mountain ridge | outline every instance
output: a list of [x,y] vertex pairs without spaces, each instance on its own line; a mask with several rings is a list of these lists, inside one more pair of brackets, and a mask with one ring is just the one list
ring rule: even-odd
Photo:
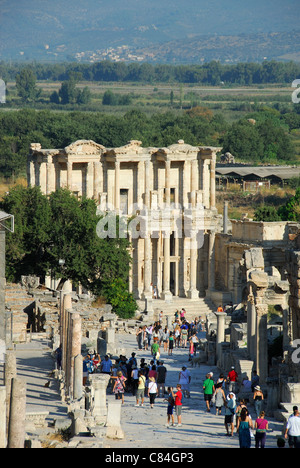
[[268,34],[275,32],[282,34],[299,28],[300,4],[297,0],[286,0],[283,6],[281,0],[252,0],[251,4],[242,3],[238,0],[227,0],[225,6],[223,0],[184,0],[152,0],[150,4],[148,0],[113,0],[109,3],[102,0],[50,0],[26,0],[26,4],[17,0],[0,0],[0,60],[31,60],[60,61],[75,58],[76,54],[124,46],[137,51],[149,48],[155,48],[157,44],[170,44],[179,41],[187,41],[201,35],[201,37],[214,35],[221,36],[247,34]]

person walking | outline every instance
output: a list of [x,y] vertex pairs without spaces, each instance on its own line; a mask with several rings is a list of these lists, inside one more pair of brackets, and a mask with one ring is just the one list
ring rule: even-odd
[[220,383],[216,385],[216,389],[213,395],[212,400],[214,400],[214,402],[216,409],[216,415],[221,415],[222,409],[226,401],[226,397],[224,391],[222,387],[222,383]]
[[268,422],[265,418],[265,413],[266,412],[262,411],[259,416],[260,417],[256,419],[255,424],[256,433],[255,436],[255,448],[265,448],[266,436],[266,432],[268,429]]
[[156,371],[157,371],[157,379],[158,391],[159,397],[162,392],[162,395],[160,396],[164,397],[165,391],[165,384],[167,372],[167,368],[164,366],[164,362],[163,361],[159,361],[158,364]]
[[153,357],[153,358],[155,365],[160,356],[160,349],[159,344],[157,338],[154,338],[154,340],[151,346],[151,353]]
[[238,419],[237,427],[237,431],[239,435],[239,440],[240,448],[251,448],[251,435],[250,431],[252,427],[252,421],[246,408],[243,408],[240,416]]
[[190,388],[191,376],[190,372],[187,368],[186,366],[182,366],[182,370],[179,374],[179,383],[181,386],[181,390],[183,394],[184,394],[186,398],[190,398]]
[[180,326],[181,330],[181,346],[182,348],[186,348],[187,347],[188,331],[188,326],[185,321],[181,327]]
[[169,331],[167,327],[166,326],[163,332],[163,341],[164,351],[166,352],[168,351],[168,347],[169,335],[170,335]]
[[[234,393],[230,392],[227,397],[226,401],[225,414],[225,418],[224,422],[227,434],[227,436],[233,436],[234,428],[234,418],[236,407],[236,398]],[[229,433],[229,429],[230,427],[230,431]]]
[[125,385],[126,379],[123,375],[121,371],[118,371],[117,373],[117,377],[113,388],[113,392],[115,395],[116,400],[120,399],[121,397],[122,401],[122,404],[124,404],[124,399]]
[[154,407],[155,399],[158,394],[158,388],[154,377],[149,377],[148,394],[149,399],[150,397],[150,407],[152,408]]
[[228,388],[229,392],[233,392],[236,393],[237,389],[238,375],[236,371],[234,366],[232,366],[230,372],[228,373],[227,380],[229,386]]
[[178,349],[180,346],[181,334],[181,330],[179,324],[177,323],[174,330],[175,345]]
[[169,344],[168,351],[168,355],[172,355],[173,350],[174,346],[174,339],[173,332],[170,331],[169,338]]
[[262,410],[262,406],[264,398],[263,392],[261,390],[260,386],[256,386],[254,389],[253,400],[254,398],[254,405],[256,414],[256,418],[259,418],[259,416]]
[[175,396],[175,410],[177,418],[177,427],[181,427],[182,425],[182,403],[183,395],[181,389],[181,385],[179,384],[178,383],[176,388],[177,390]]
[[138,349],[141,350],[143,349],[143,329],[142,327],[138,327],[136,331],[136,338],[138,346]]
[[210,405],[212,398],[214,391],[215,393],[214,381],[213,381],[211,373],[209,374],[207,374],[206,379],[203,383],[204,397],[204,399],[206,403],[207,412],[210,412]]
[[149,325],[146,329],[147,337],[147,345],[145,349],[147,350],[149,346],[150,347],[151,346],[151,342],[153,333],[153,325]]
[[132,366],[131,377],[132,395],[135,396],[137,391],[139,379],[137,366],[135,365]]
[[167,402],[168,400],[167,415],[167,421],[166,426],[169,427],[170,425],[171,420],[172,422],[171,426],[175,426],[174,415],[175,398],[172,387],[168,387],[168,395]]
[[294,407],[293,411],[293,415],[290,416],[286,427],[285,435],[285,439],[288,439],[289,447],[290,448],[300,448],[300,419],[298,407]]
[[144,404],[144,400],[146,383],[146,378],[142,370],[140,370],[138,374],[138,385],[136,393],[136,404],[135,406],[139,407],[139,401],[141,401],[141,405],[143,408]]

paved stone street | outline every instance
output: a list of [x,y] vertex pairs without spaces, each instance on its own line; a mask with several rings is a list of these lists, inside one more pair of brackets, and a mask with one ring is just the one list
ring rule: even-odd
[[[227,437],[224,425],[224,409],[222,416],[216,416],[214,407],[211,413],[206,413],[202,389],[202,383],[207,373],[212,371],[217,378],[221,370],[202,365],[193,369],[188,362],[188,349],[174,349],[173,356],[169,356],[161,350],[161,357],[167,369],[166,385],[175,387],[178,382],[178,376],[182,366],[186,364],[191,373],[191,399],[184,398],[182,418],[182,427],[166,427],[167,417],[167,402],[161,398],[157,398],[153,409],[150,408],[149,399],[145,398],[144,407],[135,407],[135,398],[131,394],[125,393],[125,403],[122,408],[122,417],[121,421],[125,436],[125,440],[108,440],[104,442],[104,447],[119,448],[177,448],[182,450],[189,448],[239,448],[238,436]],[[17,355],[18,375],[25,378],[27,382],[27,413],[49,411],[49,419],[55,417],[62,418],[66,417],[66,406],[61,403],[57,390],[57,383],[50,375],[53,365],[49,349],[46,341],[33,340],[33,342],[17,346]],[[143,356],[149,363],[151,359],[150,351],[138,351],[135,335],[119,334],[117,339],[121,348],[125,348],[127,359],[135,350],[139,362]],[[271,431],[267,436],[267,448],[276,446],[277,436],[281,434],[282,424],[269,418]],[[108,392],[108,400],[114,399],[114,395]],[[47,434],[48,429],[43,429],[43,433]],[[49,387],[43,386],[50,381]],[[253,408],[250,409],[253,416]]]
[[[125,439],[121,441],[109,441],[110,448],[116,448],[120,447],[127,448],[178,448],[182,449],[189,448],[239,448],[238,437],[235,432],[234,437],[227,437],[224,422],[224,408],[221,416],[215,416],[215,408],[212,408],[211,413],[206,412],[202,388],[202,384],[207,373],[212,371],[215,377],[219,376],[220,370],[204,365],[192,368],[188,361],[188,349],[173,349],[173,356],[169,356],[161,350],[161,357],[167,370],[166,386],[176,386],[181,368],[185,364],[191,372],[191,399],[184,398],[182,414],[182,427],[166,427],[167,417],[167,402],[161,398],[157,398],[153,409],[150,408],[149,399],[145,399],[144,407],[135,407],[135,397],[125,393],[125,401],[122,411],[122,428],[125,433]],[[136,338],[131,335],[119,335],[123,348],[128,349],[127,358],[133,351],[137,353],[138,365],[140,358],[145,357],[147,363],[151,360],[150,351],[137,351]],[[282,424],[270,419],[269,425],[272,431],[268,433],[266,447],[277,447],[277,436],[281,434]],[[204,337],[205,333],[200,333],[198,337]],[[255,412],[250,408],[253,418]],[[115,398],[112,394],[107,398]]]

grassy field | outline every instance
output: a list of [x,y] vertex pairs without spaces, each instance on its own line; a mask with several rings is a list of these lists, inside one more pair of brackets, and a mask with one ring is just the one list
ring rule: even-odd
[[[196,105],[201,105],[207,107],[215,112],[221,112],[227,120],[231,122],[254,110],[257,105],[273,106],[275,104],[292,108],[291,96],[293,88],[278,85],[270,86],[227,87],[223,86],[219,87],[190,85],[166,84],[143,85],[139,83],[124,83],[82,82],[76,86],[81,89],[88,87],[92,95],[92,101],[86,106],[65,106],[49,105],[49,99],[54,90],[58,92],[61,86],[61,82],[48,82],[38,82],[37,86],[42,90],[40,101],[34,104],[35,108],[50,108],[54,110],[80,110],[104,112],[116,114],[134,108],[149,114],[171,110],[179,113]],[[128,106],[110,106],[101,104],[103,96],[106,90],[110,90],[117,95],[129,95],[132,103]],[[15,83],[11,82],[7,84],[8,91],[7,104],[10,108],[21,107],[16,92]]]

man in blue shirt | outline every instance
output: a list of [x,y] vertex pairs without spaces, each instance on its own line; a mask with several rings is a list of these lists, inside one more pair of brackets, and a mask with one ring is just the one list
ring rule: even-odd
[[106,355],[104,360],[101,363],[101,373],[107,374],[111,374],[112,368],[112,362],[109,358],[108,355]]

